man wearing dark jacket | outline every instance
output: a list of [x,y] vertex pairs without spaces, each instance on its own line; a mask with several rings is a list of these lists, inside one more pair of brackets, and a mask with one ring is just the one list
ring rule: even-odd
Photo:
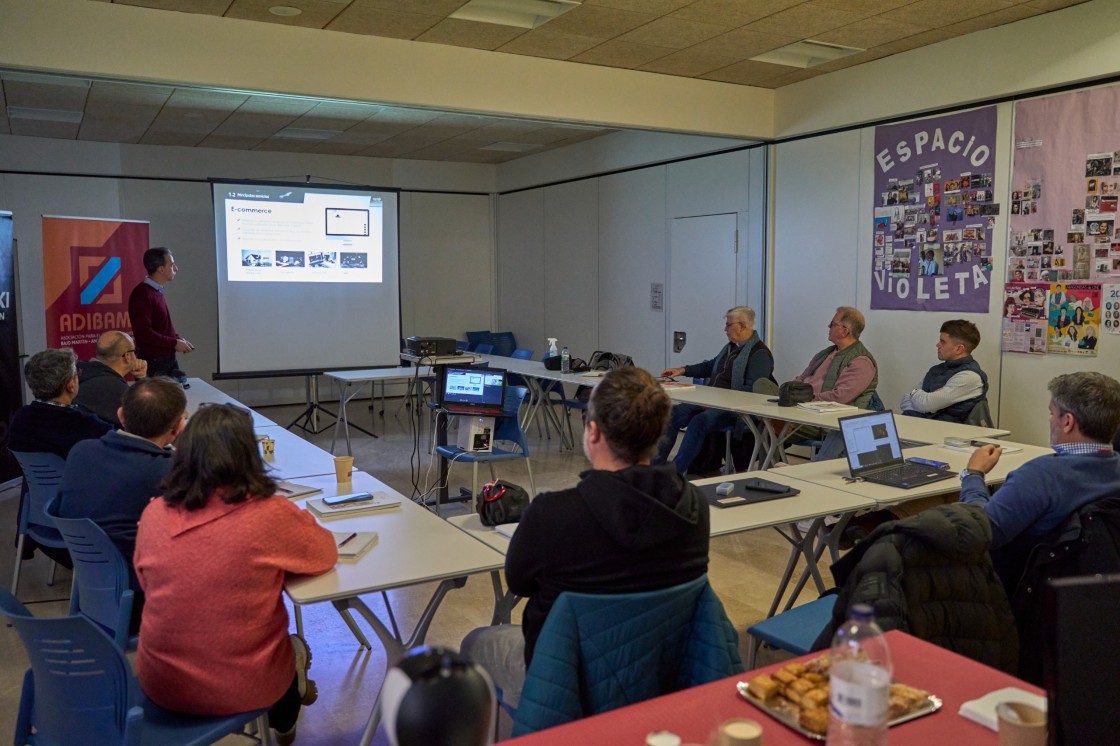
[[[686,376],[707,379],[712,387],[751,392],[756,380],[763,379],[773,380],[774,359],[772,353],[760,339],[754,328],[756,316],[754,310],[746,306],[738,306],[727,311],[724,330],[729,342],[713,359],[683,367],[662,370],[662,377]],[[738,423],[739,415],[731,411],[707,408],[689,403],[680,403],[673,406],[666,434],[653,461],[657,464],[665,463],[675,443],[678,431],[685,430],[685,435],[673,461],[679,474],[684,474],[699,453],[706,437],[711,433],[733,429]]]
[[971,354],[980,341],[979,329],[972,322],[962,319],[946,321],[941,327],[939,339],[936,346],[939,363],[928,371],[919,387],[904,395],[899,409],[907,415],[961,423],[965,423],[973,408],[985,398],[988,390],[988,378]]
[[117,428],[121,427],[117,413],[128,384],[124,376],[132,374],[138,381],[147,375],[147,362],[137,357],[135,343],[128,334],[118,331],[109,331],[101,335],[97,341],[95,357],[88,361],[77,362],[80,387],[75,403],[88,409]]
[[128,564],[130,572],[130,587],[136,594],[133,607],[134,630],[138,627],[143,598],[132,564],[138,522],[141,514],[152,498],[163,494],[161,482],[170,469],[173,453],[171,446],[186,423],[186,397],[180,386],[166,378],[144,379],[126,390],[118,415],[125,429],[107,433],[99,439],[83,441],[72,448],[60,487],[57,515],[66,518],[89,518],[102,528],[120,551]]
[[129,297],[129,313],[138,350],[138,354],[148,362],[151,376],[169,376],[184,384],[187,376],[179,367],[177,353],[190,353],[195,347],[176,332],[164,294],[165,285],[175,279],[178,269],[170,250],[164,247],[154,247],[147,250],[142,258],[148,276],[134,288]]

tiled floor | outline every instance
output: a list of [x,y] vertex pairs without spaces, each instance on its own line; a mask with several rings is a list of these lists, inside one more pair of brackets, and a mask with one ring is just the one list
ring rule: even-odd
[[[310,674],[319,686],[320,700],[301,714],[298,743],[307,746],[357,743],[381,682],[385,664],[382,650],[363,651],[330,605],[304,607],[305,633],[315,656]],[[788,553],[788,543],[770,529],[712,539],[709,578],[741,636],[741,648],[746,661],[745,628],[765,615]],[[394,417],[398,401],[389,400],[386,416],[376,422],[377,439],[355,433],[353,445],[356,467],[373,474],[405,495],[413,495],[414,474],[422,485],[433,461],[427,453],[426,429],[418,440],[411,434],[406,411]],[[427,643],[456,647],[468,631],[489,622],[493,599],[489,577],[475,576],[461,589],[452,591],[441,606],[427,637]],[[587,463],[581,452],[561,451],[554,433],[551,440],[529,430],[533,473],[538,492],[574,485]],[[14,730],[22,677],[27,665],[21,644],[11,628],[0,627],[0,739],[9,739]],[[37,601],[30,607],[36,615],[65,614],[67,607],[66,599],[70,580],[68,571],[60,571],[54,588],[45,586],[49,564],[39,555],[24,565],[19,596],[24,602]],[[0,577],[6,585],[11,577],[16,507],[15,490],[0,494]],[[436,585],[431,584],[389,592],[394,612],[402,628],[411,629]],[[499,476],[528,486],[525,464],[514,460],[497,466]],[[298,414],[300,407],[274,407],[261,412],[284,425]],[[368,401],[353,401],[348,412],[354,422],[369,427]],[[470,469],[462,465],[451,472],[451,492],[470,483]],[[325,448],[330,448],[330,429],[307,438]],[[365,599],[376,612],[384,609],[380,595]],[[467,509],[460,503],[444,509],[449,514]],[[389,743],[381,731],[374,742],[380,745]],[[814,597],[806,592],[803,601]]]

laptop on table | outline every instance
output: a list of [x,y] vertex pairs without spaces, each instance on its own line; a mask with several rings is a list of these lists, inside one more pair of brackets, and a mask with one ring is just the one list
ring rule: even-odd
[[851,477],[870,482],[905,489],[953,478],[954,474],[950,469],[905,462],[892,411],[887,410],[840,418],[839,425],[845,443]]

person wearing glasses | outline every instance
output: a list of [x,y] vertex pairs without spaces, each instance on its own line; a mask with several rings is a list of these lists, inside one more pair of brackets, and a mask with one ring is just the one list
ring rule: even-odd
[[[685,376],[704,379],[713,387],[750,392],[758,379],[767,379],[776,382],[773,376],[774,359],[772,353],[759,337],[754,327],[756,318],[755,311],[748,306],[737,306],[727,311],[724,330],[729,342],[711,359],[700,363],[663,370],[662,377]],[[654,464],[666,463],[679,431],[685,430],[685,434],[677,453],[673,460],[679,474],[686,473],[710,433],[729,430],[738,427],[739,414],[725,410],[711,409],[688,403],[679,403],[673,406],[666,433],[653,460]]]
[[117,413],[129,385],[125,377],[130,375],[138,381],[147,376],[148,363],[137,356],[135,343],[130,335],[120,331],[107,331],[99,337],[96,345],[95,356],[88,361],[79,361],[77,365],[80,387],[75,403],[93,412],[116,428],[122,428]]
[[224,715],[269,707],[269,720],[283,746],[293,742],[301,704],[311,704],[318,694],[306,675],[311,653],[302,637],[288,634],[289,620],[282,596],[285,580],[291,575],[319,575],[333,569],[338,557],[333,533],[318,525],[311,515],[277,493],[277,484],[266,472],[254,434],[251,415],[241,407],[219,404],[197,409],[178,438],[162,496],[149,502],[139,521],[134,556],[135,570],[146,597],[136,660],[136,671],[147,697],[168,710],[203,715]]
[[171,251],[164,247],[152,247],[143,254],[143,263],[148,276],[132,290],[128,303],[129,313],[140,356],[149,362],[151,376],[170,376],[186,386],[186,373],[179,368],[177,353],[187,354],[194,350],[194,345],[178,334],[173,323],[164,292],[165,286],[175,279],[178,268]]

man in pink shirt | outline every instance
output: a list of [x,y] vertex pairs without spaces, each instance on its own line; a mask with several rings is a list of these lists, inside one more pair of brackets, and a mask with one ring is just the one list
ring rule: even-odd
[[[838,307],[828,326],[828,339],[831,345],[814,355],[803,373],[794,379],[812,385],[815,400],[849,404],[866,410],[875,394],[878,380],[876,361],[859,339],[865,326],[864,314],[852,307]],[[820,460],[839,457],[843,451],[843,439],[834,431],[829,433],[813,460]],[[799,436],[813,440],[821,438],[824,433],[818,428],[803,428],[798,431]]]

